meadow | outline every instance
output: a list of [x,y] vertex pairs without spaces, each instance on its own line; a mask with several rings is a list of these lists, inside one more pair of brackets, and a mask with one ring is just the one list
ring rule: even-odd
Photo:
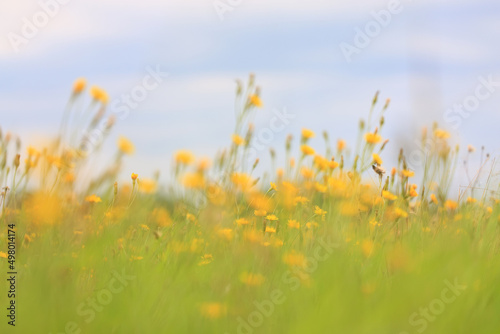
[[[500,329],[500,230],[500,207],[497,187],[490,182],[480,191],[472,186],[456,194],[450,189],[461,153],[480,155],[472,146],[462,149],[451,144],[450,134],[436,124],[422,131],[422,141],[428,149],[421,169],[412,171],[405,151],[400,151],[396,166],[385,166],[384,153],[399,146],[383,137],[385,117],[390,117],[390,101],[379,101],[378,93],[368,104],[367,118],[359,123],[358,142],[350,144],[335,137],[335,128],[320,134],[308,129],[288,137],[283,148],[285,159],[278,160],[271,149],[271,166],[261,174],[260,161],[249,157],[256,130],[251,121],[263,104],[253,75],[236,86],[236,122],[233,136],[213,159],[199,158],[181,146],[172,158],[171,182],[167,184],[122,169],[123,162],[136,148],[126,137],[120,137],[114,158],[96,162],[91,158],[102,146],[87,136],[79,136],[83,127],[88,135],[97,129],[105,141],[116,120],[105,112],[109,98],[103,88],[89,87],[83,78],[76,81],[58,133],[44,148],[31,143],[24,144],[11,133],[0,134],[1,221],[0,260],[3,278],[13,269],[16,273],[15,296],[9,297],[12,283],[4,278],[0,288],[2,314],[1,333],[335,333],[347,334],[498,333]],[[320,151],[309,144],[312,137],[324,137],[325,149]],[[15,326],[9,325],[9,305],[15,299]],[[121,171],[131,175],[127,182],[117,182]]]

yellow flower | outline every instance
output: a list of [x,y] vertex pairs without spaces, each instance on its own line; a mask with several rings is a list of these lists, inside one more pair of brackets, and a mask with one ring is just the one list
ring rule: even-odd
[[109,100],[109,97],[106,91],[103,89],[97,86],[92,86],[90,90],[90,93],[94,100],[101,102],[103,104],[107,104]]
[[327,211],[322,210],[319,206],[315,206],[314,214],[315,213],[317,215],[322,216],[326,215]]
[[8,257],[7,253],[0,251],[0,257],[3,258],[7,258]]
[[172,220],[169,213],[166,209],[162,208],[155,208],[151,214],[152,218],[152,220],[158,224],[158,226],[163,227],[171,226],[172,224]]
[[251,223],[245,218],[240,218],[235,221],[237,225],[243,226],[244,225],[248,225]]
[[91,203],[97,203],[102,202],[101,198],[97,196],[94,194],[90,195],[85,197],[85,201]]
[[195,159],[194,155],[189,151],[187,150],[178,150],[175,155],[175,159],[176,163],[187,165],[191,164]]
[[138,174],[132,173],[131,175],[131,179],[134,181],[137,180]]
[[277,188],[276,184],[272,182],[270,182],[270,185],[271,189],[276,190],[274,191],[278,191]]
[[296,205],[300,203],[300,204],[304,204],[308,202],[310,200],[305,197],[301,196],[298,196],[294,198],[294,204]]
[[234,234],[232,229],[226,228],[225,229],[221,229],[217,232],[219,236],[227,240],[227,241],[231,241],[233,238]]
[[430,196],[431,200],[434,204],[438,204],[438,201],[436,196],[434,195],[436,194],[431,194]]
[[202,256],[202,260],[197,264],[201,266],[201,265],[205,265],[211,263],[213,261],[213,257],[212,254],[205,254]]
[[263,105],[262,101],[258,95],[252,94],[254,95],[251,95],[249,99],[250,99],[250,103],[255,106],[259,108],[261,108]]
[[434,135],[438,138],[442,139],[446,139],[450,137],[450,133],[442,129],[437,129],[434,131]]
[[257,216],[261,217],[266,216],[267,212],[264,210],[255,210],[254,213],[255,216]]
[[227,310],[226,306],[220,303],[212,302],[208,303],[203,303],[200,307],[200,312],[205,318],[212,319],[217,319],[222,317],[226,315],[227,311]]
[[377,165],[382,165],[383,163],[383,162],[379,155],[375,153],[374,152],[372,156],[373,158],[373,162],[379,164]]
[[315,165],[319,168],[317,169],[323,170],[323,171],[327,169],[329,162],[327,159],[320,155],[315,155],[314,158],[314,165]]
[[285,254],[283,258],[284,263],[288,265],[294,267],[292,266],[304,267],[306,262],[306,259],[304,255],[295,251],[292,251],[292,252]]
[[82,92],[85,89],[86,85],[86,80],[83,78],[79,78],[74,82],[73,89],[74,94],[78,94]]
[[245,284],[249,286],[260,286],[265,280],[264,276],[260,274],[254,274],[245,272],[240,275],[240,281]]
[[361,246],[362,251],[365,257],[369,257],[372,255],[374,248],[374,244],[372,240],[367,239],[362,241]]
[[306,224],[306,228],[310,229],[315,228],[319,226],[319,224],[315,222],[307,222]]
[[231,180],[237,187],[243,191],[247,191],[248,190],[252,187],[253,183],[253,181],[249,174],[243,173],[233,173],[231,177]]
[[270,215],[266,216],[266,219],[270,221],[277,221],[279,220],[277,216],[273,215]]
[[304,155],[313,155],[315,154],[315,150],[311,147],[307,145],[306,146],[305,144],[301,146],[301,150]]
[[188,173],[184,176],[183,180],[183,184],[186,188],[199,189],[203,189],[205,186],[205,178],[203,174],[201,173]]
[[313,170],[308,168],[304,166],[301,169],[301,173],[306,179],[310,179],[314,177],[314,172]]
[[405,218],[408,217],[408,213],[405,211],[399,208],[395,208],[394,213],[395,211],[396,216],[399,217]]
[[339,166],[339,163],[333,160],[331,160],[328,164],[330,169],[333,170]]
[[344,140],[340,139],[337,142],[337,149],[339,152],[343,151],[346,146],[346,142]]
[[270,227],[271,226],[266,226],[265,232],[270,233],[276,233],[276,228]]
[[458,203],[455,201],[451,200],[447,200],[445,203],[445,207],[450,210],[454,210],[458,208]]
[[385,191],[385,189],[382,193],[382,197],[388,200],[391,200],[392,201],[397,199],[397,196],[388,191]]
[[236,134],[233,134],[232,136],[232,140],[235,145],[240,146],[245,144],[245,139],[240,136]]
[[401,173],[402,176],[405,177],[412,177],[416,174],[412,171],[408,170],[402,170]]
[[315,182],[314,186],[317,191],[321,193],[326,193],[328,187],[326,186],[328,185],[324,185],[317,182]]
[[288,227],[298,229],[300,229],[300,223],[295,220],[289,220],[288,223]]
[[139,190],[143,193],[150,194],[155,192],[157,188],[157,185],[155,181],[150,179],[142,179],[139,181],[141,182],[137,181],[139,185]]
[[302,131],[302,138],[305,139],[309,139],[315,137],[315,133],[311,130],[303,128]]
[[467,199],[467,203],[476,203],[477,201],[477,199],[469,197]]
[[379,143],[382,139],[382,138],[379,134],[375,133],[366,133],[364,137],[367,143],[371,144],[375,144]]
[[118,140],[118,147],[120,151],[126,154],[130,155],[134,153],[135,149],[135,148],[132,142],[128,139],[126,137],[120,136]]

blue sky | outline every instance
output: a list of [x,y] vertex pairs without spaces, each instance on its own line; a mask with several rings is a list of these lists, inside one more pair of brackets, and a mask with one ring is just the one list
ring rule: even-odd
[[303,126],[317,131],[328,130],[332,138],[346,138],[353,146],[359,118],[366,117],[374,91],[381,90],[381,99],[392,98],[384,136],[391,139],[387,155],[389,161],[402,145],[414,150],[414,142],[422,127],[436,121],[453,133],[457,143],[479,147],[484,144],[489,152],[498,154],[498,127],[500,119],[500,86],[482,101],[456,129],[442,118],[446,110],[474,94],[480,77],[500,78],[499,62],[500,56],[500,2],[491,0],[467,1],[463,0],[401,1],[401,12],[392,15],[389,24],[348,62],[339,48],[342,42],[354,44],[355,28],[363,29],[374,19],[370,13],[388,9],[390,1],[369,0],[351,1],[286,1],[242,0],[220,20],[212,0],[130,1],[69,0],[17,53],[9,41],[9,33],[21,34],[24,18],[31,20],[42,8],[37,1],[2,1],[0,6],[0,125],[3,130],[20,134],[28,142],[35,142],[56,131],[74,79],[80,77],[107,89],[112,100],[129,91],[147,74],[146,67],[159,67],[170,75],[127,118],[118,122],[105,152],[111,151],[118,135],[122,134],[133,139],[138,152],[126,162],[125,170],[147,175],[158,169],[167,172],[171,155],[177,148],[187,148],[208,157],[228,143],[233,126],[234,79],[245,79],[251,71],[256,74],[265,105],[256,118],[257,128],[266,126],[273,114],[271,110],[284,108],[296,116],[283,133],[277,133],[271,145],[279,150],[288,132],[297,133]]

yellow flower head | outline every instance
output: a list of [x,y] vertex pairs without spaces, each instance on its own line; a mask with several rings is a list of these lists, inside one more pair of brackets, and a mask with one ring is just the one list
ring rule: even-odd
[[176,163],[187,165],[191,164],[195,159],[195,157],[190,151],[186,150],[178,150],[175,155],[175,159]]
[[150,179],[141,179],[139,184],[139,190],[143,193],[150,194],[155,192],[157,188],[157,185],[155,181]]
[[306,146],[305,144],[301,146],[301,150],[304,155],[313,155],[315,154],[315,150],[311,147],[307,145]]
[[405,177],[413,177],[415,175],[414,171],[406,170],[402,170],[401,173],[402,176]]
[[133,181],[137,180],[138,176],[138,174],[133,173],[131,174],[131,178]]
[[295,220],[288,220],[288,227],[296,229],[300,229],[300,223]]
[[266,226],[265,232],[270,233],[276,233],[276,228],[270,227],[271,226]]
[[203,303],[200,307],[200,311],[201,315],[208,319],[217,319],[222,317],[226,315],[227,311],[227,307],[223,304],[214,302],[209,302],[211,303]]
[[345,149],[346,145],[346,142],[344,140],[340,139],[337,142],[337,149],[340,153],[341,152]]
[[382,159],[381,158],[377,153],[373,153],[372,158],[373,156],[373,162],[379,164],[377,165],[382,165],[383,163]]
[[434,195],[436,194],[431,194],[430,197],[431,201],[435,204],[438,204],[438,201],[436,196]]
[[135,148],[132,142],[128,139],[126,137],[120,136],[118,140],[118,147],[120,151],[126,154],[130,155],[134,153],[135,149]]
[[445,207],[450,210],[454,210],[458,208],[458,203],[455,201],[451,200],[447,200],[445,203]]
[[109,101],[109,97],[106,91],[103,89],[97,86],[92,86],[90,90],[90,93],[94,100],[101,102],[103,104],[107,104]]
[[254,213],[255,216],[261,217],[266,216],[267,212],[264,210],[255,210]]
[[250,99],[250,104],[259,108],[263,107],[263,105],[262,101],[258,95],[252,94],[254,95],[251,95],[249,99]]
[[86,85],[86,80],[83,78],[79,78],[74,82],[73,89],[74,94],[78,94],[82,92],[85,89]]
[[388,191],[385,191],[385,189],[382,193],[382,197],[388,200],[391,200],[392,201],[397,199],[397,196]]
[[296,267],[304,267],[306,263],[306,257],[302,254],[295,251],[286,254],[283,258],[284,263],[292,267],[298,266]]
[[250,224],[249,220],[245,218],[240,218],[235,221],[236,224],[241,226],[248,225]]
[[450,137],[450,133],[442,129],[437,129],[434,131],[434,135],[438,138],[442,139],[446,139]]
[[232,140],[235,145],[238,146],[245,145],[245,139],[240,136],[236,134],[233,134],[232,136]]
[[315,137],[315,133],[311,130],[304,128],[302,130],[302,138],[305,139],[309,139]]
[[266,218],[267,220],[272,221],[277,221],[279,220],[277,216],[273,215],[267,215]]
[[240,281],[245,284],[249,286],[258,286],[262,284],[265,280],[264,276],[260,274],[254,274],[245,272],[240,275]]
[[382,138],[379,134],[375,133],[366,133],[364,137],[367,143],[372,144],[376,144],[380,142],[381,142]]
[[97,203],[102,202],[101,198],[97,196],[94,194],[90,195],[85,197],[85,201],[91,203]]

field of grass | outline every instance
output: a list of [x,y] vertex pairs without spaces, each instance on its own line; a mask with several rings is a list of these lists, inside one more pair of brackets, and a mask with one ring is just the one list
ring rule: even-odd
[[[106,119],[107,94],[99,88],[91,87],[91,105],[81,109],[87,92],[85,80],[77,80],[57,138],[46,147],[31,146],[23,151],[13,135],[3,133],[0,139],[0,178],[3,189],[1,200],[0,260],[3,282],[0,286],[2,317],[0,333],[339,333],[343,334],[500,333],[500,229],[500,206],[494,192],[466,190],[458,196],[449,191],[460,150],[449,145],[449,133],[435,126],[422,133],[422,141],[430,144],[422,170],[411,170],[404,151],[400,153],[397,166],[385,166],[382,160],[388,145],[383,135],[384,119],[390,101],[380,103],[375,95],[368,117],[359,124],[359,137],[354,146],[307,129],[284,143],[285,161],[279,161],[271,150],[272,168],[258,176],[259,162],[249,158],[255,131],[250,121],[262,104],[253,76],[247,83],[238,85],[236,100],[236,125],[230,145],[210,161],[196,157],[188,150],[179,150],[173,158],[172,181],[168,186],[134,173],[126,184],[116,183],[124,158],[135,150],[131,141],[120,137],[116,156],[108,161],[93,162],[92,155],[101,146],[74,135],[83,123],[92,131],[103,124],[101,134],[104,139],[113,125],[113,116]],[[326,149],[321,153],[308,144],[312,136],[324,136]],[[15,326],[9,325],[9,305],[15,300]],[[9,271],[15,271],[15,297],[9,279]],[[108,166],[92,174],[96,164]]]

